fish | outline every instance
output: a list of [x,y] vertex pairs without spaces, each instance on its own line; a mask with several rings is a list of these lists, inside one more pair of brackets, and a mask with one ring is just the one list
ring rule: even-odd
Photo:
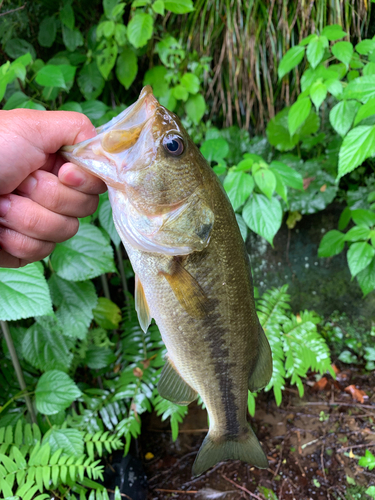
[[135,273],[135,306],[142,329],[146,332],[153,317],[167,349],[166,361],[161,373],[158,390],[162,397],[178,405],[188,405],[200,396],[209,412],[209,430],[193,463],[192,474],[197,477],[220,461],[238,459],[260,468],[268,468],[267,457],[247,420],[248,390],[256,391],[266,386],[272,377],[272,354],[268,341],[257,317],[249,258],[230,202],[217,176],[187,133],[178,117],[161,105],[153,95],[151,87],[147,86],[142,91],[137,101],[108,123],[98,128],[96,137],[75,145],[62,148],[61,153],[68,160],[102,179],[107,184],[115,226],[122,240]]

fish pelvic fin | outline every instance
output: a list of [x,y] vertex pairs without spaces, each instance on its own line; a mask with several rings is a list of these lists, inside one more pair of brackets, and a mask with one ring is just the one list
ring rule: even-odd
[[217,438],[212,437],[209,431],[203,442],[193,465],[192,472],[193,476],[198,476],[219,462],[230,459],[243,461],[259,468],[268,468],[268,460],[257,438],[249,425],[248,430],[244,435],[231,437],[221,436]]
[[157,388],[160,395],[164,398],[178,405],[184,406],[189,404],[198,397],[198,393],[186,383],[177,371],[171,360],[167,356],[166,363],[163,368]]
[[255,368],[252,373],[249,379],[248,386],[250,391],[254,392],[263,388],[268,384],[272,376],[273,369],[272,354],[269,343],[263,329],[259,323],[258,331],[259,347],[259,351],[257,360]]
[[135,308],[137,312],[139,323],[143,331],[146,333],[151,322],[152,318],[148,304],[145,296],[143,287],[141,282],[137,274],[135,276]]

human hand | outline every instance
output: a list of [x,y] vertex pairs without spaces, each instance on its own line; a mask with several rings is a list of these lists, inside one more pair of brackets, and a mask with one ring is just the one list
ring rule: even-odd
[[71,145],[96,136],[95,129],[86,115],[74,112],[18,109],[9,111],[0,111],[0,267],[20,267],[48,256],[54,248],[56,243],[69,239],[78,231],[79,223],[76,217],[86,217],[96,210],[99,198],[98,194],[106,191],[106,186],[100,179],[89,174],[71,163],[66,163],[56,152],[64,145]]

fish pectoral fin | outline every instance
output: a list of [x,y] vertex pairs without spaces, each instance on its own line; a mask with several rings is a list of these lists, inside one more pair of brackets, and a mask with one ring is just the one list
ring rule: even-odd
[[152,318],[148,304],[145,296],[143,287],[141,282],[137,274],[135,276],[135,308],[137,312],[139,323],[143,331],[146,333],[151,322]]
[[178,259],[174,259],[173,271],[170,273],[159,271],[165,277],[172,289],[177,299],[181,305],[187,312],[191,316],[195,318],[203,318],[207,313],[208,298],[207,297],[197,281],[181,264]]
[[160,395],[164,398],[178,405],[188,405],[198,397],[198,393],[185,382],[179,374],[170,359],[167,357],[166,363],[163,368],[157,388]]
[[259,352],[257,362],[254,370],[250,376],[248,386],[249,390],[253,392],[263,388],[268,384],[272,376],[273,366],[272,358],[272,354],[269,343],[263,329],[259,323],[258,333],[259,343]]

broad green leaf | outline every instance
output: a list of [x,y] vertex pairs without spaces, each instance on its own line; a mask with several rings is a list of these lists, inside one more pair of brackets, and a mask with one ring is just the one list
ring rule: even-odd
[[30,43],[23,39],[17,38],[12,38],[6,42],[4,49],[7,55],[13,59],[16,59],[21,56],[25,54],[30,53],[34,61],[36,58],[36,52],[34,48]]
[[176,85],[172,90],[173,96],[178,100],[182,100],[185,102],[186,102],[189,96],[189,93],[185,87],[181,85]]
[[91,281],[74,282],[65,280],[53,274],[49,280],[49,284],[52,298],[54,304],[57,308],[56,315],[60,323],[63,330],[63,334],[69,337],[84,339],[93,317],[93,310],[98,301],[94,285]]
[[143,81],[143,85],[151,85],[153,89],[153,92],[156,97],[160,97],[166,94],[168,90],[168,84],[166,80],[167,70],[164,66],[155,66],[147,71]]
[[315,82],[311,87],[310,91],[310,95],[311,99],[315,106],[318,112],[320,106],[325,99],[327,95],[327,88],[325,84],[320,82]]
[[352,214],[353,221],[359,226],[366,227],[371,228],[369,227],[375,226],[375,212],[368,210],[362,209],[358,209],[356,210],[352,210],[351,214]]
[[347,77],[348,82],[350,82],[358,78],[360,74],[359,73],[357,70],[353,70],[348,72]]
[[303,190],[303,179],[300,173],[295,170],[287,165],[279,161],[273,161],[270,165],[270,169],[276,171],[286,185],[299,190]]
[[153,30],[153,19],[151,15],[146,13],[136,13],[129,23],[127,28],[129,41],[135,48],[139,48],[144,46],[152,36]]
[[101,118],[106,112],[108,108],[103,102],[96,100],[88,100],[86,101],[81,103],[82,112],[91,120],[93,120]]
[[102,37],[108,38],[112,37],[115,31],[115,25],[114,21],[110,20],[112,21],[105,21],[99,24],[96,30],[96,33],[97,39],[104,38]]
[[248,232],[248,228],[246,224],[241,215],[237,214],[235,214],[236,218],[243,240],[246,241]]
[[301,40],[299,44],[301,46],[305,46],[309,44],[312,40],[317,38],[319,36],[315,34],[311,34]]
[[51,16],[52,17],[45,17],[40,24],[39,28],[38,39],[39,44],[44,47],[51,47],[55,40],[57,31],[57,25],[55,17]]
[[39,379],[37,384],[35,393],[36,397],[36,405],[39,412],[46,415],[52,415],[64,410],[70,406],[72,402],[81,396],[81,392],[71,378],[64,372],[57,370],[51,370],[43,374]]
[[348,207],[346,207],[341,214],[339,219],[338,228],[341,232],[342,231],[346,228],[349,223],[351,219],[351,209]]
[[370,76],[366,76],[360,77],[350,82],[347,86],[344,91],[344,98],[349,99],[356,99],[364,103],[368,102],[371,99],[375,98],[375,74]]
[[234,211],[241,207],[246,201],[250,195],[253,190],[254,186],[254,181],[252,176],[243,172],[236,172],[230,171],[226,177],[224,181],[224,188],[226,191]]
[[345,234],[345,240],[348,241],[353,242],[361,240],[366,240],[366,241],[371,238],[371,231],[368,227],[362,226],[356,226],[352,228]]
[[99,326],[105,329],[117,329],[122,318],[121,311],[115,303],[108,299],[104,297],[100,297],[97,302],[97,304],[93,310],[94,319]]
[[375,468],[375,456],[368,450],[365,451],[365,456],[360,459],[358,463],[361,467],[368,467],[370,471],[371,470]]
[[206,109],[206,104],[204,98],[200,93],[195,95],[191,95],[185,104],[185,108],[186,112],[189,117],[193,122],[193,123],[197,125],[203,117]]
[[122,24],[116,24],[115,27],[114,38],[119,47],[123,47],[127,42],[126,31],[127,33],[126,28],[127,27]]
[[354,119],[361,105],[357,101],[351,100],[343,100],[334,106],[331,110],[329,116],[330,122],[335,131],[341,136],[345,136],[351,127]]
[[367,39],[360,42],[356,45],[355,49],[358,53],[362,55],[366,55],[374,51],[375,51],[375,40],[374,40]]
[[229,147],[228,143],[225,139],[221,138],[215,138],[204,141],[200,149],[201,152],[208,162],[214,161],[218,162],[223,159],[228,155],[229,151]]
[[199,90],[200,83],[199,82],[199,78],[195,75],[192,73],[185,73],[181,79],[181,85],[186,88],[187,91],[191,94],[197,94]]
[[118,48],[116,43],[107,46],[98,54],[96,59],[98,68],[104,79],[107,79],[115,64],[117,56]]
[[350,62],[353,55],[353,46],[350,42],[346,41],[341,41],[333,45],[331,49],[334,56],[348,67]]
[[311,101],[307,96],[306,98],[298,99],[291,107],[289,111],[288,118],[288,125],[290,134],[293,136],[294,134],[305,121],[310,114],[311,106]]
[[357,113],[354,122],[355,127],[359,122],[360,122],[370,116],[375,115],[375,98],[373,98],[368,101],[360,107]]
[[375,75],[375,62],[368,62],[370,63],[366,64],[362,71],[363,75],[364,76],[368,76]]
[[275,190],[278,195],[284,200],[288,207],[287,191],[287,187],[282,177],[277,171],[273,170],[273,173],[275,177],[276,181],[276,185]]
[[82,46],[84,43],[83,37],[80,31],[76,29],[71,29],[64,25],[62,27],[63,41],[66,47],[70,52],[74,52],[75,51],[77,47]]
[[243,218],[251,230],[262,236],[273,246],[273,239],[281,225],[283,212],[279,201],[275,198],[268,199],[266,196],[254,193],[244,207],[242,215]]
[[152,4],[152,8],[156,13],[161,15],[164,16],[165,12],[165,8],[164,1],[162,0],[157,0]]
[[285,108],[280,112],[272,119],[269,122],[266,129],[269,143],[281,151],[287,151],[292,149],[296,146],[299,141],[298,133],[292,136],[289,131],[288,121],[288,117],[289,109]]
[[374,499],[375,499],[375,486],[370,486],[365,492],[367,495]]
[[118,57],[116,65],[116,75],[121,84],[128,90],[133,83],[138,71],[138,64],[137,57],[133,50],[125,48]]
[[70,456],[74,456],[78,457],[84,454],[84,444],[83,433],[77,429],[70,428],[58,429],[54,428],[44,436],[43,443],[49,442],[51,449],[51,456],[58,450],[63,450],[63,453]]
[[279,65],[278,72],[279,79],[282,79],[285,74],[286,74],[299,64],[302,60],[306,49],[302,46],[297,45],[288,50],[284,55],[281,60]]
[[328,45],[328,41],[326,37],[322,36],[310,41],[307,47],[306,54],[309,62],[313,68],[316,68],[321,61],[323,57],[325,49]]
[[164,0],[164,4],[166,9],[176,14],[184,14],[190,12],[194,10],[194,8],[192,0]]
[[254,173],[254,178],[260,190],[270,199],[272,198],[272,195],[275,190],[276,186],[276,180],[275,176],[271,170],[267,169],[259,169]]
[[116,356],[111,349],[99,346],[94,345],[90,345],[86,353],[86,356],[84,362],[89,368],[94,369],[100,369],[104,368],[108,366],[116,360]]
[[64,2],[62,9],[60,11],[59,16],[62,23],[70,29],[72,30],[74,28],[75,20],[74,12],[73,8],[69,2]]
[[346,36],[347,34],[342,28],[340,25],[335,24],[333,25],[327,26],[323,29],[321,34],[325,36],[329,41],[335,41]]
[[342,95],[343,89],[342,83],[339,80],[335,79],[330,79],[325,82],[327,89],[332,95],[338,99],[340,99]]
[[168,110],[173,112],[177,104],[177,101],[173,95],[172,89],[167,89],[164,95],[162,95],[159,99],[160,104],[164,106]]
[[73,281],[81,281],[98,276],[103,273],[116,271],[113,259],[113,250],[99,229],[89,224],[82,224],[79,229],[78,233],[72,238],[66,242],[57,244],[51,258],[53,268],[59,276],[65,279]]
[[57,87],[61,88],[66,89],[65,79],[62,71],[60,67],[55,65],[46,65],[40,69],[36,75],[35,81],[40,85],[47,87]]
[[95,99],[101,94],[103,90],[105,85],[105,81],[100,72],[95,61],[87,65],[84,65],[78,76],[77,82],[81,92],[86,100],[90,100]]
[[74,101],[68,101],[61,106],[60,105],[59,110],[72,111],[74,111],[82,113],[82,108],[80,104]]
[[365,242],[358,242],[352,244],[349,249],[347,255],[348,263],[350,271],[353,278],[361,271],[369,265],[373,258],[375,254],[375,249],[369,244]]
[[339,155],[338,178],[340,178],[344,175],[350,172],[363,163],[365,159],[371,157],[375,152],[375,126],[358,126],[350,131],[345,137],[341,147]]
[[113,221],[112,210],[110,203],[108,199],[108,194],[106,194],[106,197],[100,206],[99,213],[99,220],[102,227],[109,235],[111,239],[115,246],[119,245],[121,241],[120,237],[118,234]]
[[320,243],[318,251],[318,257],[330,257],[338,254],[344,249],[345,243],[345,235],[339,231],[335,230],[331,230],[324,235]]
[[38,265],[34,263],[18,269],[0,268],[0,320],[6,321],[23,319],[37,315],[44,315],[52,313],[52,305],[49,291],[47,283]]

